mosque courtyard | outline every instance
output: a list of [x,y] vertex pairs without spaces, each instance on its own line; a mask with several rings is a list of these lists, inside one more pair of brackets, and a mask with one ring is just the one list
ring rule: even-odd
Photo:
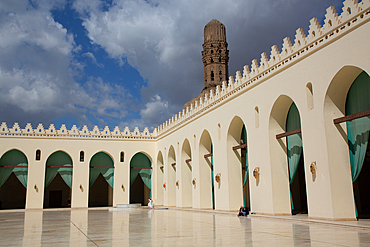
[[207,211],[185,210],[175,208],[150,210],[146,208],[121,210],[110,210],[106,207],[89,209],[59,209],[37,210],[5,210],[0,212],[0,246],[154,246],[370,246],[370,221],[366,220],[359,221],[341,222],[316,221],[307,219],[307,215],[277,217],[253,215],[246,217],[238,217],[233,213]]

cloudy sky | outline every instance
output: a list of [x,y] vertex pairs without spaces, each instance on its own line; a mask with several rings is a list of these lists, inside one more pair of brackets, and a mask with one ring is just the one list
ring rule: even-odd
[[46,128],[53,122],[58,130],[63,122],[70,129],[74,123],[79,127],[86,125],[91,129],[95,124],[101,128],[108,125],[111,130],[118,125],[122,131],[126,125],[132,130],[136,125],[142,130],[147,126],[151,130],[175,114],[182,110],[184,104],[200,93],[203,86],[203,66],[201,58],[204,26],[212,19],[217,19],[225,24],[230,53],[229,68],[230,75],[235,75],[236,70],[241,70],[255,58],[259,59],[262,52],[269,54],[272,45],[276,44],[281,49],[282,39],[288,36],[294,41],[295,30],[301,26],[307,34],[310,19],[317,16],[322,23],[328,6],[334,5],[341,12],[342,0],[152,0],[0,0],[0,122],[6,122],[10,126],[17,121],[23,129],[29,121],[35,129],[38,123],[43,123]]

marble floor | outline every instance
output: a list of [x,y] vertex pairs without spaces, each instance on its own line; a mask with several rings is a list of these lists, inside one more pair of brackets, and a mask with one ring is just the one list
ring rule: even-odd
[[[283,219],[264,217],[238,217],[234,214],[228,213],[205,212],[172,209],[166,210],[162,209],[154,210],[142,209],[120,210],[110,211],[106,208],[94,209],[30,210],[8,210],[0,211],[0,246],[152,246],[370,246],[370,228],[366,222],[362,224],[357,222],[353,223],[347,227],[345,222],[337,224],[310,222],[301,217]],[[356,227],[359,223],[363,227]]]

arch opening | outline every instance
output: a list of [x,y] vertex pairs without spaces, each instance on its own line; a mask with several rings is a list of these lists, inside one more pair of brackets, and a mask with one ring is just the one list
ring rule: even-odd
[[227,152],[228,156],[229,172],[230,176],[229,181],[229,193],[236,193],[240,195],[238,198],[233,198],[232,201],[233,208],[238,209],[241,204],[249,209],[251,208],[250,199],[249,174],[248,150],[247,137],[247,131],[245,126],[242,120],[238,117],[234,117],[230,124],[228,132]]
[[168,206],[176,206],[176,156],[174,147],[171,145],[168,152],[167,164],[165,167],[165,172],[166,180],[164,185],[165,195],[165,205]]
[[215,200],[214,190],[213,169],[213,143],[210,135],[207,130],[204,130],[201,136],[199,144],[199,181],[200,203],[200,208],[205,209],[216,209]]
[[0,209],[24,209],[26,201],[27,182],[28,168],[28,161],[25,155],[19,150],[14,149],[5,153],[0,159]]
[[130,203],[139,203],[142,205],[147,205],[149,197],[151,199],[151,176],[152,172],[151,168],[151,162],[149,158],[143,153],[140,152],[135,154],[132,158],[130,162]]
[[113,193],[114,171],[114,163],[111,157],[107,154],[103,152],[97,152],[91,159],[89,165],[90,166],[89,173],[89,207],[113,206]]
[[45,182],[44,197],[44,208],[52,208],[71,207],[71,195],[72,181],[73,167],[72,160],[68,154],[62,151],[56,151],[49,156],[46,162]]
[[307,193],[305,185],[306,181],[304,173],[305,169],[305,165],[303,161],[303,144],[300,132],[300,115],[297,107],[290,97],[281,94],[276,100],[271,111],[269,123],[270,141],[270,157],[272,180],[272,187],[274,204],[273,204],[275,213],[287,214],[307,213]]
[[[287,150],[288,161],[289,175],[289,179],[291,198],[291,209],[293,215],[301,213],[307,214],[307,198],[305,176],[304,167],[303,150],[303,146],[301,133],[297,134],[286,136]],[[298,110],[294,102],[293,102],[289,109],[287,116],[286,125],[286,130],[287,132],[301,128],[300,119],[300,115]]]
[[157,158],[156,177],[156,184],[157,188],[156,190],[157,194],[156,197],[157,197],[154,201],[155,204],[158,205],[164,205],[164,189],[162,185],[163,185],[164,181],[164,167],[163,156],[161,151],[159,151]]
[[192,183],[191,185],[192,177],[192,159],[190,143],[189,143],[188,139],[185,139],[182,146],[181,159],[182,170],[181,174],[181,178],[179,186],[182,190],[182,207],[192,207]]

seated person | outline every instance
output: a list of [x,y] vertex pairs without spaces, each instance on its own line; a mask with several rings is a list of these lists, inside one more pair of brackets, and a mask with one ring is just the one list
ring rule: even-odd
[[148,205],[150,209],[154,209],[154,203],[153,202],[149,197],[148,202],[149,200]]

